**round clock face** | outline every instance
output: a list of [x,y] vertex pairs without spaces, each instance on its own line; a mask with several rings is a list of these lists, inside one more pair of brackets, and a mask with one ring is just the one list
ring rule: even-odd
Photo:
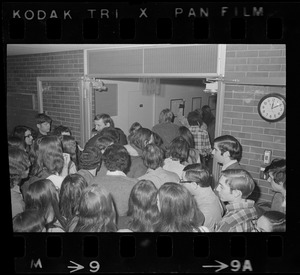
[[280,120],[284,118],[286,114],[286,102],[284,97],[279,94],[270,94],[265,96],[260,100],[260,101],[258,105],[258,111],[260,116],[265,120],[269,122],[275,122]]

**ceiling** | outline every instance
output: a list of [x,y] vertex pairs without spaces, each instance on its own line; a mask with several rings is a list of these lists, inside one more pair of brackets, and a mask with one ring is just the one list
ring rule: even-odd
[[142,45],[132,44],[8,44],[7,47],[7,56],[18,55],[36,54],[41,53],[57,52],[64,51],[78,50],[89,49],[102,49],[124,47],[140,46]]

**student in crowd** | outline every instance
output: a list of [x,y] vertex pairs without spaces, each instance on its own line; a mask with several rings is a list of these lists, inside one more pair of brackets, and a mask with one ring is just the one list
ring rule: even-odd
[[189,151],[188,158],[186,162],[186,164],[201,163],[200,155],[200,151],[195,148],[194,136],[188,128],[184,126],[180,126],[179,129],[179,136],[185,139],[189,145]]
[[52,180],[58,190],[63,180],[63,179],[67,174],[70,157],[67,156],[64,158],[60,139],[56,136],[44,136],[35,140],[32,147],[33,162],[31,170],[29,176],[29,180],[24,183],[21,187],[23,195],[27,192],[26,191],[31,184],[37,180],[42,179],[48,178]]
[[11,147],[15,147],[22,150],[26,152],[24,141],[24,140],[16,136],[9,136],[8,139],[8,146]]
[[50,133],[52,120],[49,116],[43,113],[41,113],[36,116],[36,125],[38,129],[37,138],[39,137],[48,135]]
[[108,114],[99,114],[95,116],[94,121],[95,127],[98,132],[100,132],[105,128],[110,127],[114,128],[118,131],[120,138],[119,143],[123,145],[126,145],[127,143],[127,138],[123,131],[120,128],[116,128],[112,119]]
[[224,135],[218,137],[214,139],[214,142],[212,154],[216,160],[222,167],[221,171],[227,170],[230,169],[243,169],[243,168],[239,163],[242,157],[242,146],[238,140],[234,137],[230,135]]
[[255,185],[254,181],[250,173],[245,170],[241,169],[229,169],[221,172],[221,176],[219,180],[219,184],[216,189],[221,201],[229,203],[226,206],[226,212],[222,219],[216,226],[215,231],[218,232],[251,232],[253,229],[253,225],[252,220],[257,218],[257,213],[254,204],[254,200],[247,200],[247,197],[250,196],[254,189]]
[[187,165],[183,170],[182,179],[181,184],[187,188],[194,197],[197,203],[198,207],[205,216],[205,220],[204,224],[212,233],[214,230],[214,226],[221,220],[223,213],[223,208],[220,201],[218,197],[212,189],[210,185],[210,181],[212,180],[207,167],[199,163]]
[[158,189],[157,195],[157,204],[159,212],[158,222],[155,225],[155,232],[210,232],[205,226],[202,226],[204,222],[204,216],[197,206],[197,204],[195,200],[188,190],[183,186],[177,183],[171,182],[167,182]]
[[[145,174],[147,170],[147,168],[143,162],[142,153],[145,147],[153,142],[153,138],[152,131],[146,128],[139,128],[131,138],[130,136],[130,145],[133,150],[138,154],[136,155],[130,155],[131,160],[131,164],[127,176],[131,178],[137,178]],[[129,148],[124,147],[127,149]]]
[[207,131],[209,135],[211,145],[213,143],[215,136],[215,118],[212,112],[210,107],[208,105],[204,105],[201,109],[202,113],[202,118],[203,122],[207,125]]
[[259,217],[256,223],[256,227],[254,231],[263,232],[285,232],[286,230],[286,216],[284,213],[277,211],[266,211],[263,215]]
[[17,214],[13,219],[12,221],[13,225],[13,232],[45,232],[46,228],[45,229],[46,221],[46,220],[41,211],[34,209],[29,209]]
[[112,196],[116,204],[117,212],[119,216],[126,216],[128,209],[128,201],[131,190],[137,181],[137,179],[130,178],[126,176],[130,165],[130,157],[125,147],[119,144],[111,144],[105,151],[103,155],[103,161],[108,171],[106,176],[98,175],[92,180],[90,184],[92,185],[94,184],[106,189]]
[[79,156],[77,143],[74,137],[69,135],[62,135],[60,139],[61,139],[62,147],[63,151],[63,155],[67,157],[66,154],[70,154],[68,158],[70,158],[68,169],[68,174],[73,174],[77,172],[78,168],[78,156]]
[[33,142],[33,137],[34,131],[30,127],[19,125],[14,128],[12,135],[13,137],[17,137],[21,139],[23,143],[25,149],[28,154],[29,152]]
[[131,140],[133,136],[136,132],[138,129],[142,128],[141,124],[138,122],[134,122],[129,129],[129,134],[127,138],[129,143],[124,146],[127,150],[129,152],[130,156],[138,156],[138,152],[131,146]]
[[25,151],[14,147],[8,148],[9,162],[10,185],[11,197],[12,217],[19,213],[23,212],[24,208],[24,203],[22,195],[20,190],[20,186],[22,179],[28,178],[29,169],[31,164],[29,160],[28,156]]
[[173,123],[174,119],[174,115],[172,111],[169,109],[164,109],[160,112],[159,119],[159,123],[153,126],[152,131],[156,133],[161,137],[163,141],[162,147],[165,151],[167,149],[173,139],[178,136],[178,130],[179,126],[178,125]]
[[267,176],[267,180],[271,185],[272,189],[275,193],[273,197],[271,206],[271,210],[278,211],[283,212],[281,213],[286,213],[286,160],[284,159],[273,159],[271,163],[271,164],[266,167],[264,172]]
[[201,129],[202,121],[201,115],[197,112],[193,111],[189,113],[187,117],[190,127],[189,129],[193,136],[194,137],[195,147],[200,152],[201,162],[205,162],[205,157],[206,159],[210,155],[212,151],[210,142],[208,134],[206,130]]
[[78,208],[78,213],[72,220],[68,228],[68,232],[117,232],[116,220],[116,216],[117,216],[112,195],[103,188],[97,185],[92,185],[85,188],[81,196]]
[[57,126],[53,129],[52,134],[61,137],[59,136],[69,135],[67,136],[72,136],[72,132],[71,131],[68,127],[62,125],[58,125],[60,126]]
[[66,222],[60,213],[59,208],[58,193],[54,185],[51,180],[47,179],[42,179],[34,182],[28,187],[27,191],[24,196],[25,206],[25,210],[32,209],[37,210],[41,212],[46,221],[45,227],[47,232],[64,232],[65,230]]
[[76,214],[78,210],[79,203],[84,187],[85,189],[88,185],[85,179],[81,175],[77,174],[72,174],[66,176],[63,181],[61,187],[59,194],[59,209],[61,214],[65,219],[67,224],[71,223],[70,222]]
[[182,137],[176,137],[171,143],[166,153],[166,158],[164,161],[163,169],[176,173],[180,178],[182,176],[182,172],[185,166],[184,164],[187,161],[189,152],[189,145],[186,140]]
[[80,156],[79,163],[79,169],[77,173],[78,174],[84,177],[89,186],[91,182],[97,174],[101,166],[102,160],[102,156],[101,152],[99,148],[95,146],[91,146],[84,149]]
[[143,179],[152,181],[156,187],[157,188],[158,188],[166,182],[172,181],[173,182],[179,182],[180,180],[179,176],[176,173],[168,171],[162,168],[164,164],[164,154],[163,149],[159,147],[154,144],[148,144],[143,151],[143,159],[144,163],[147,168],[147,170],[146,174],[138,178],[139,180]]
[[153,226],[157,221],[158,217],[158,210],[156,197],[157,193],[157,189],[152,181],[146,180],[139,180],[134,186],[131,191],[128,203],[128,212],[125,220],[123,216],[118,220],[118,224],[119,232],[124,232],[128,231],[135,232],[153,232],[154,229]]

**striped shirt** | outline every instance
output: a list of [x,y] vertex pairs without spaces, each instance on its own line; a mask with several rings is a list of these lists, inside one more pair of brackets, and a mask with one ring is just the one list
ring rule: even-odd
[[253,231],[253,225],[252,220],[257,218],[257,214],[256,210],[254,206],[254,200],[245,200],[244,202],[230,203],[226,206],[226,213],[220,222],[216,225],[215,232],[249,232]]
[[189,129],[193,135],[195,144],[195,148],[199,150],[201,155],[203,155],[205,156],[211,153],[212,151],[208,133],[206,130],[202,130],[199,126],[191,126]]

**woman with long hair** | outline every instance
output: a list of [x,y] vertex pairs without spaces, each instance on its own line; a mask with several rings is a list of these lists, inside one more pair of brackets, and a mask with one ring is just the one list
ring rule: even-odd
[[195,200],[188,190],[188,189],[181,185],[173,182],[167,182],[158,189],[157,195],[157,202],[159,213],[159,220],[155,227],[155,232],[209,232],[208,228],[202,226],[205,219],[203,213],[199,209]]
[[20,125],[19,125],[15,127],[13,131],[12,136],[17,137],[18,137],[23,141],[26,152],[29,153],[31,147],[33,142],[34,136],[33,138],[34,132],[34,130],[29,127]]
[[78,209],[78,213],[73,219],[70,224],[68,228],[68,232],[117,232],[116,219],[116,212],[114,202],[112,196],[104,189],[96,185],[91,185],[84,190],[81,196]]
[[77,143],[74,137],[69,135],[63,135],[60,137],[62,145],[63,155],[68,154],[70,155],[70,160],[68,168],[68,174],[73,174],[77,172],[78,168],[79,161],[78,160],[78,156],[79,156]]
[[67,176],[66,176],[63,181],[61,187],[59,195],[59,206],[60,212],[66,220],[68,224],[71,220],[76,214],[78,209],[79,203],[80,198],[85,187],[86,188],[87,187],[87,183],[84,177],[78,174],[71,174]]
[[54,185],[51,180],[47,179],[42,179],[32,183],[28,188],[24,198],[25,204],[25,210],[31,209],[35,209],[41,212],[46,221],[45,227],[47,232],[61,232],[65,230],[66,222],[60,213],[59,208],[58,193]]
[[16,232],[41,232],[45,231],[46,220],[45,219],[39,210],[33,209],[28,209],[23,212],[19,213],[14,217],[12,221],[13,223],[13,231]]

